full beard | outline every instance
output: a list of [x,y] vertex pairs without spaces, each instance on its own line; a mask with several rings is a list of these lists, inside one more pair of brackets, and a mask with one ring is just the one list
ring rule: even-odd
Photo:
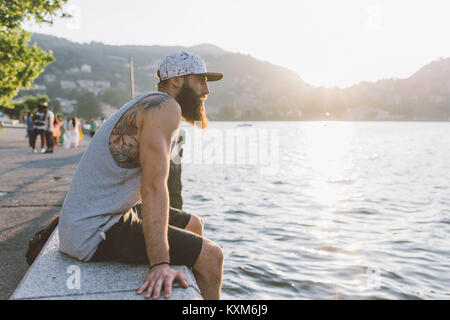
[[193,125],[195,125],[195,122],[201,122],[201,128],[204,129],[208,126],[209,121],[206,115],[204,99],[200,96],[196,94],[192,88],[188,85],[187,81],[185,81],[176,98],[177,101],[180,105],[182,112],[182,116],[184,120]]

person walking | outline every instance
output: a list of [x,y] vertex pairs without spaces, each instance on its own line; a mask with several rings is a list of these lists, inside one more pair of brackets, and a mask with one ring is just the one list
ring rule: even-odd
[[56,115],[54,123],[53,136],[54,142],[54,146],[58,146],[59,145],[59,141],[61,134],[61,127],[63,123],[63,121],[57,116]]
[[74,117],[68,120],[68,127],[67,131],[68,137],[65,147],[66,148],[77,148],[79,144],[80,140],[80,136],[81,126],[79,119],[75,117]]
[[64,147],[67,141],[67,122],[62,116],[61,120],[61,124],[60,131],[61,129],[61,134],[59,138],[59,145]]
[[29,113],[28,111],[26,120],[27,130],[27,135],[29,143],[29,152],[33,152],[33,141],[32,143],[33,137],[33,115],[30,111]]
[[90,119],[89,123],[87,124],[89,124],[90,132],[90,136],[91,138],[94,137],[95,134],[98,128],[97,123],[94,119]]
[[44,138],[46,126],[45,127],[46,113],[44,110],[44,107],[46,103],[45,102],[38,105],[38,111],[34,114],[33,118],[32,145],[32,152],[35,153],[37,152],[36,147],[36,140],[39,135],[41,142],[41,146],[40,153],[44,153],[45,152],[44,145]]
[[54,143],[53,133],[54,127],[54,122],[55,118],[54,117],[54,113],[50,110],[48,109],[48,105],[46,102],[43,106],[43,110],[45,113],[45,129],[44,127],[45,132],[45,136],[47,144],[47,149],[44,153],[53,153]]

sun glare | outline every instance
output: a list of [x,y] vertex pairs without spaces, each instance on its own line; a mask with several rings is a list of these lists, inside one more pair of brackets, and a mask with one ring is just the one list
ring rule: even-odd
[[341,185],[346,183],[350,183],[355,177],[356,173],[351,160],[352,144],[354,140],[354,128],[346,123],[326,122],[315,122],[308,125],[305,131],[305,147],[308,161],[307,166],[311,169],[310,173],[314,176],[315,183],[308,193],[319,203],[325,205],[332,205],[343,196]]

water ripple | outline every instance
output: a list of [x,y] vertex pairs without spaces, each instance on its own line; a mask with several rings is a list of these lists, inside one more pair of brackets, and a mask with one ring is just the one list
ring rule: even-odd
[[[183,194],[187,211],[197,213],[204,218],[206,236],[222,246],[225,256],[223,283],[223,298],[235,299],[450,299],[450,244],[450,198],[448,194],[448,177],[444,174],[450,170],[450,123],[385,123],[379,122],[343,123],[287,122],[251,122],[254,129],[280,129],[278,170],[277,175],[269,176],[261,174],[258,166],[200,166],[183,164]],[[210,126],[225,130],[237,124],[213,121]]]

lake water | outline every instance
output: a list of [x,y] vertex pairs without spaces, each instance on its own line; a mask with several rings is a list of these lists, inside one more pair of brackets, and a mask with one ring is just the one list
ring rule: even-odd
[[[183,209],[197,214],[205,220],[205,236],[222,246],[225,256],[222,299],[450,299],[450,122],[212,122],[206,131],[184,127],[187,133],[183,162]],[[239,154],[239,145],[248,139],[245,149],[252,151],[246,155]],[[233,134],[240,136],[233,148],[229,142]]]

